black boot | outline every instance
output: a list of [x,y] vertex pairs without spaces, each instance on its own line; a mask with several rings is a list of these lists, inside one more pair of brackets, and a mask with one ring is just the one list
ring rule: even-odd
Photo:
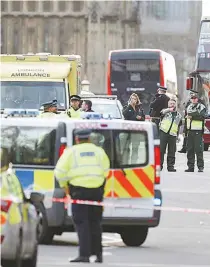
[[103,259],[102,255],[98,255],[95,261],[97,263],[103,263]]
[[189,168],[184,171],[186,172],[194,172],[194,169],[190,168]]
[[202,168],[201,166],[199,169],[198,167],[198,172],[203,172],[204,170],[203,166]]
[[86,257],[80,256],[72,260],[69,261],[71,262],[90,262],[89,259],[89,257]]

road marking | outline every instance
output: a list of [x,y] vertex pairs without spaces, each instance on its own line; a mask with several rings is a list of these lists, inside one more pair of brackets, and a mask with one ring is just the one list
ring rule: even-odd
[[[124,267],[122,266],[129,267],[193,267],[193,265],[176,264],[160,264],[144,263],[107,263],[108,266],[119,266]],[[196,267],[209,267],[209,265],[196,265]]]

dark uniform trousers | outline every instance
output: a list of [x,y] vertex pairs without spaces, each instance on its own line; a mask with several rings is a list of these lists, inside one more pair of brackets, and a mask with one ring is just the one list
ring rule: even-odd
[[159,129],[160,119],[152,119],[151,121],[157,125],[158,130],[159,132]]
[[161,161],[161,168],[163,167],[164,159],[164,155],[166,151],[167,146],[168,146],[167,163],[167,168],[170,169],[174,168],[175,162],[176,144],[176,136],[173,136],[160,130],[160,143]]
[[196,153],[197,161],[197,167],[200,168],[204,168],[203,149],[203,131],[190,130],[188,131],[187,148],[187,164],[189,169],[194,169],[195,161],[195,155]]
[[[75,227],[78,234],[79,244],[79,252],[81,257],[90,257],[91,255],[102,256],[102,223],[101,225],[102,220],[103,206],[96,206],[77,204],[72,204],[72,215]],[[74,199],[98,201],[103,201],[104,184],[101,188],[86,188],[80,187],[70,186],[70,193],[72,198]]]

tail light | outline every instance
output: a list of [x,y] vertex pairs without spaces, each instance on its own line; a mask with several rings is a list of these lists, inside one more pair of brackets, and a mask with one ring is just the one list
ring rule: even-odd
[[61,144],[59,150],[59,158],[60,158],[64,151],[66,147],[66,144]]
[[160,184],[160,178],[161,162],[161,157],[160,150],[160,146],[155,146],[154,149],[155,165],[155,184]]
[[1,235],[1,245],[3,243],[4,237],[5,236]]
[[1,210],[2,212],[6,212],[7,213],[8,212],[10,207],[12,203],[12,201],[10,200],[5,200],[1,199]]
[[193,88],[193,77],[187,77],[186,84],[186,90],[192,90]]

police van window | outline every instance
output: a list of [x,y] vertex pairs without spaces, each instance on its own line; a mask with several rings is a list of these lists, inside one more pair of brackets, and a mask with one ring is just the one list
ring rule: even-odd
[[[66,104],[65,83],[64,81],[58,82],[34,81],[1,81],[1,109],[7,108],[16,109],[40,109],[41,105],[46,102],[53,101],[51,100],[57,99],[58,103],[58,109],[63,110],[66,108]],[[16,75],[16,73],[13,74]]]
[[115,161],[117,165],[117,166],[114,167],[119,167],[123,168],[127,167],[142,166],[146,165],[148,161],[148,144],[147,135],[145,132],[133,131],[126,131],[114,130],[113,132],[115,148]]
[[4,142],[7,146],[11,148],[11,155],[13,164],[24,165],[33,165],[38,166],[42,165],[46,166],[53,166],[54,164],[55,149],[56,131],[54,128],[48,127],[24,127],[26,126],[15,127],[1,126],[1,142]]
[[[112,146],[111,137],[111,131],[109,130],[92,130],[92,132],[90,136],[90,142],[104,149],[110,160],[111,162],[112,160],[112,154],[111,150]],[[74,145],[75,143],[75,134],[73,139],[74,141]]]

